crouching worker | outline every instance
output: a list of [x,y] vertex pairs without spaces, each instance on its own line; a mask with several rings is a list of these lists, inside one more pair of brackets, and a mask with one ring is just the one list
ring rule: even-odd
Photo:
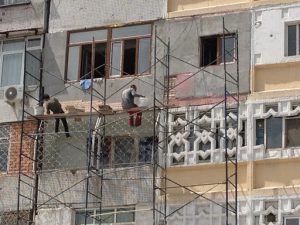
[[[53,114],[57,114],[64,113],[64,112],[58,99],[52,97],[51,99],[48,94],[44,94],[43,99],[45,101],[46,109],[47,114],[50,114],[50,110]],[[55,132],[57,133],[59,130],[59,120],[61,119],[62,122],[64,127],[66,138],[70,137],[69,129],[68,128],[68,124],[66,120],[67,119],[63,117],[61,118],[56,118],[55,121]]]
[[134,84],[129,87],[131,88],[125,89],[122,93],[122,107],[123,109],[128,111],[129,117],[129,119],[128,124],[131,126],[140,126],[141,124],[142,117],[142,113],[138,108],[137,110],[138,106],[134,103],[134,97],[145,97],[136,93],[137,89],[138,88]]

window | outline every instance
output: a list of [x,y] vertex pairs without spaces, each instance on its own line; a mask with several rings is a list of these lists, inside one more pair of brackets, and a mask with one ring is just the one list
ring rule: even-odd
[[0,6],[12,5],[19,4],[30,3],[30,0],[0,0]]
[[299,24],[295,24],[293,25],[288,25],[287,28],[287,44],[286,55],[288,56],[292,56],[299,55],[300,53],[300,48],[299,44],[300,40],[299,32],[300,26]]
[[[141,137],[139,143],[139,162],[142,163],[151,163],[152,159],[152,151],[153,141],[153,137]],[[158,141],[155,139],[156,145]]]
[[[99,224],[101,218],[101,224],[111,224],[111,225],[115,224],[130,225],[135,224],[135,208],[133,207],[125,207],[123,208],[103,209],[101,212],[101,216],[99,211],[97,210],[91,210],[88,212],[87,225],[94,225]],[[81,225],[85,224],[85,212],[77,212],[76,215],[75,222],[76,220],[75,225]]]
[[7,170],[8,158],[8,154],[10,138],[10,127],[5,125],[3,126],[4,125],[0,126],[0,172],[6,172]]
[[38,59],[40,58],[41,46],[41,38],[35,38],[33,39],[26,39],[26,67],[24,68],[25,44],[24,39],[12,40],[7,40],[0,42],[0,87],[8,86],[13,85],[19,85],[23,83],[24,69],[25,69],[29,79],[25,81],[27,85],[36,84],[36,79],[39,75],[40,67],[40,63]]
[[284,224],[287,225],[300,225],[300,218],[298,217],[289,217],[284,219]]
[[278,148],[282,148],[282,122],[282,118],[274,117],[269,117],[271,118],[264,119],[260,119],[256,120],[256,145],[265,144],[267,149]]
[[[113,166],[128,166],[139,163],[141,164],[150,163],[152,160],[152,155],[153,137],[135,137],[135,138],[128,136],[119,136],[111,137],[110,136],[103,138],[95,137],[93,141],[94,142],[92,154],[92,159],[91,164],[96,168],[100,168],[102,165],[105,168]],[[157,138],[155,138],[155,142],[157,143]],[[88,144],[88,138],[87,141]]]
[[118,137],[116,138],[115,139],[114,158],[114,164],[118,165],[119,166],[125,166],[131,163],[134,151],[134,139],[130,137]]
[[[94,78],[107,77],[116,77],[139,74],[150,73],[150,68],[151,36],[152,28],[151,24],[144,24],[146,25],[141,25],[122,27],[80,32],[71,32],[69,36],[67,75],[67,80],[77,80],[90,78],[92,69],[91,65],[94,59]],[[92,57],[93,39],[95,43],[95,55],[93,60]]]
[[300,118],[287,118],[285,122],[285,146],[288,147],[295,147],[300,146],[299,132],[300,128]]
[[[300,141],[298,135],[300,128],[300,118],[298,117],[283,118],[277,117],[271,117],[267,119],[260,119],[256,120],[256,145],[261,145],[266,143],[266,149],[278,148],[282,148],[283,146],[287,148],[294,147],[300,147]],[[284,138],[284,144],[283,141],[283,136]]]
[[[201,56],[200,65],[202,66],[217,65],[223,63],[224,61],[227,63],[230,62],[234,62],[235,50],[235,39],[234,35],[229,35],[225,37],[225,40],[222,35],[214,35],[216,36],[202,37],[200,38],[201,46]],[[223,45],[225,44],[225,60],[224,59],[224,49]]]

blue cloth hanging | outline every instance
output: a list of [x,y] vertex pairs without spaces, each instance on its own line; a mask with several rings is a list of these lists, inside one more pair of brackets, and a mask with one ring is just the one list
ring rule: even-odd
[[80,80],[80,86],[82,90],[88,90],[91,86],[91,79],[82,79],[84,80]]

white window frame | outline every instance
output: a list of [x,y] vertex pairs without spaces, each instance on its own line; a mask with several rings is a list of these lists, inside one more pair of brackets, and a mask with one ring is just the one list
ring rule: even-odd
[[[294,21],[292,22],[287,22],[285,25],[285,35],[284,33],[285,39],[285,43],[284,45],[285,49],[284,53],[285,57],[296,57],[300,55],[300,25],[300,21]],[[296,25],[296,55],[293,55],[289,56],[288,53],[288,27],[295,25]]]
[[287,219],[298,219],[298,225],[300,225],[300,217],[298,216],[292,216],[290,217],[284,217],[284,225],[287,225],[287,221],[286,223]]
[[[23,2],[17,2],[7,3],[7,0],[3,0],[6,2],[4,4],[0,4],[0,7],[6,6],[19,5],[23,4],[27,4],[31,2],[31,0],[23,0]],[[11,0],[9,1],[13,1],[15,0]]]
[[[119,207],[109,208],[105,208],[102,210],[113,210],[113,212],[111,213],[106,213],[109,214],[114,214],[113,218],[114,222],[112,223],[107,223],[101,222],[101,224],[110,225],[135,225],[135,221],[132,222],[124,222],[118,223],[116,222],[117,218],[118,211],[116,210],[120,209],[124,209],[128,208],[133,210],[123,211],[126,212],[136,212],[136,210],[135,206],[123,206],[125,207],[119,206]],[[93,218],[97,216],[97,210],[99,209],[91,209],[87,211],[90,212],[92,212],[92,215],[91,215]],[[97,220],[93,219],[93,223],[86,224],[89,225],[96,225],[100,223]],[[134,219],[135,220],[136,216],[135,214]],[[80,212],[85,212],[83,211],[77,211]],[[85,225],[83,224],[77,224],[80,225]],[[75,222],[76,224],[76,221]]]
[[[278,149],[295,148],[300,148],[300,144],[299,146],[289,147],[286,146],[286,135],[287,137],[286,128],[286,120],[299,119],[300,119],[300,116],[296,116],[298,117],[274,117],[277,118],[282,118],[282,132],[281,136],[282,140],[282,146],[279,148],[270,148],[273,149]],[[266,140],[267,142],[266,122],[268,118],[263,118],[264,122],[264,144],[263,144],[268,151]],[[254,145],[256,145],[256,123],[260,118],[256,118],[254,128],[255,126],[254,133],[254,138],[253,143],[255,143]]]
[[[26,45],[26,51],[41,50],[42,50],[42,45],[43,41],[42,36],[34,36],[30,37],[22,38],[9,39],[5,39],[0,41],[0,88],[8,87],[6,86],[2,86],[1,82],[2,78],[3,60],[4,56],[6,55],[13,54],[17,54],[21,53],[22,55],[22,61],[20,79],[20,84],[15,84],[18,85],[23,85],[24,79],[24,72],[25,68],[24,64],[25,50],[25,43]],[[15,40],[19,40],[24,42],[24,48],[21,50],[7,51],[3,52],[3,43],[6,41],[13,41]],[[40,45],[38,46],[32,47],[28,47],[28,43],[29,41],[34,39],[38,39],[39,38],[40,40]]]

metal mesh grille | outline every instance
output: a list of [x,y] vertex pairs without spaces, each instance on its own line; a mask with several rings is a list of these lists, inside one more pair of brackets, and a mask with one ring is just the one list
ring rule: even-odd
[[[76,118],[67,118],[71,137],[67,138],[63,132],[54,133],[55,120],[50,120],[43,124],[44,133],[37,154],[39,161],[39,183],[38,208],[49,207],[56,207],[60,205],[67,205],[76,208],[80,208],[84,207],[86,193],[87,165],[87,146],[91,142],[91,168],[95,172],[89,180],[89,193],[93,193],[88,196],[89,207],[95,207],[99,206],[99,198],[102,185],[102,202],[103,206],[111,206],[135,204],[138,202],[149,202],[152,198],[152,167],[147,165],[151,163],[152,157],[152,143],[158,139],[153,137],[153,124],[155,120],[152,111],[143,112],[142,123],[140,126],[132,126],[128,123],[130,118],[127,113],[123,113],[112,115],[100,120],[96,116],[92,118],[91,128],[93,128],[92,140],[89,140],[89,132],[90,122],[88,117]],[[103,169],[103,181],[97,174],[102,167]]]
[[[18,215],[16,211],[8,211],[4,212],[0,212],[0,225],[16,225],[17,223],[17,221]],[[29,211],[23,211],[19,213],[19,225],[27,225],[29,220]]]
[[[119,114],[106,117],[106,121],[103,125],[103,118],[99,129],[93,133],[93,138],[90,140],[92,144],[91,157],[91,164],[99,169],[101,166],[108,167],[115,167],[135,165],[142,163],[150,163],[153,140],[153,122],[154,120],[152,112],[145,112],[142,119],[142,124],[139,126],[131,126],[128,124],[129,120],[129,115],[125,114]],[[44,133],[41,145],[37,152],[37,156],[40,162],[39,166],[39,170],[67,169],[75,169],[86,168],[87,162],[87,148],[89,141],[89,118],[67,118],[71,137],[66,139],[64,132],[54,133],[54,127],[55,121],[49,120],[44,125]],[[93,117],[92,120],[91,128],[95,128],[97,121],[97,117]]]
[[10,137],[10,127],[5,125],[1,125],[3,126],[0,126],[0,171],[5,171],[7,170],[8,160],[8,153]]

